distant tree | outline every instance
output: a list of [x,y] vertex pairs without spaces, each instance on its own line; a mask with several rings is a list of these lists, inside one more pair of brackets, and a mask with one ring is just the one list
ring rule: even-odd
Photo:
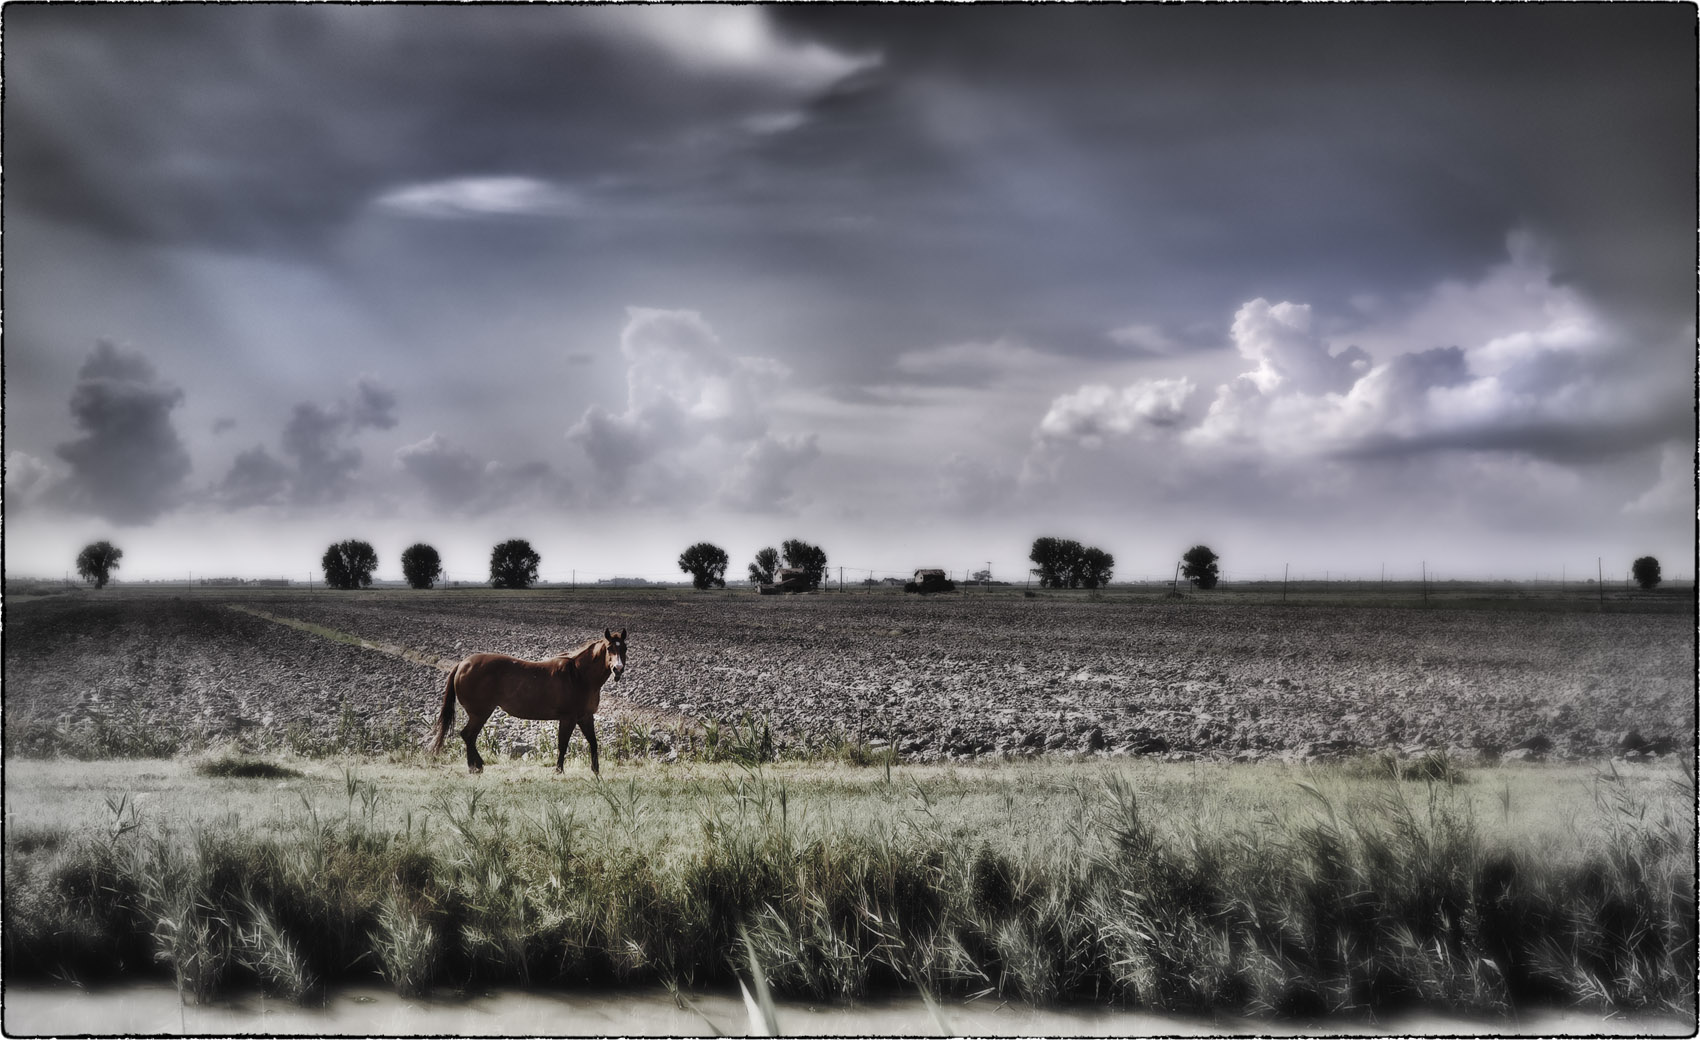
[[1078,559],[1078,571],[1081,583],[1086,589],[1095,589],[1108,584],[1111,578],[1115,561],[1113,555],[1094,547],[1085,547]]
[[103,588],[109,581],[111,571],[117,569],[123,554],[123,550],[107,541],[103,540],[83,547],[76,560],[76,564],[79,575],[86,581],[93,583],[97,589]]
[[1195,545],[1184,554],[1182,560],[1182,576],[1190,580],[1195,587],[1202,589],[1210,589],[1215,587],[1219,582],[1218,557],[1209,547],[1202,545]]
[[527,589],[538,580],[538,569],[541,559],[526,539],[512,539],[499,544],[493,548],[490,560],[490,582],[493,588],[504,589]]
[[343,590],[370,587],[372,583],[372,573],[378,565],[378,558],[372,546],[365,541],[349,540],[333,544],[326,549],[321,561],[327,586]]
[[1039,579],[1040,588],[1071,588],[1070,579],[1073,565],[1083,551],[1083,546],[1077,541],[1046,536],[1034,539],[1029,558],[1035,565],[1031,573]]
[[1651,556],[1645,556],[1635,560],[1632,566],[1632,575],[1642,589],[1650,590],[1661,582],[1661,569],[1658,560]]
[[1100,549],[1086,546],[1073,539],[1063,539],[1046,536],[1035,539],[1028,558],[1036,565],[1030,572],[1037,577],[1042,588],[1082,588],[1095,589],[1109,582],[1113,572],[1114,556]]
[[713,587],[725,588],[724,574],[730,559],[724,550],[708,542],[699,542],[686,549],[677,560],[681,570],[691,574],[694,587],[698,589],[707,589]]
[[430,589],[442,574],[440,556],[433,546],[422,543],[416,543],[403,551],[400,559],[404,576],[410,586],[415,589]]
[[977,582],[990,582],[992,578],[992,572],[988,569],[974,571],[970,580]]
[[748,568],[749,581],[757,585],[772,584],[776,579],[780,561],[778,550],[771,547],[766,547],[758,550],[753,561]]
[[827,565],[827,555],[823,549],[799,540],[786,540],[782,545],[783,556],[788,567],[799,569],[805,572],[809,589],[816,589],[820,587]]

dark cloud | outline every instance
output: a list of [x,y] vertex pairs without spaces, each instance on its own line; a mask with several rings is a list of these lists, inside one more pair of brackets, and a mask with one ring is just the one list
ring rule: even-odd
[[288,466],[274,457],[262,446],[257,446],[239,454],[224,478],[213,490],[214,499],[230,508],[239,509],[251,506],[275,504],[284,500],[291,485],[292,472]]
[[476,516],[506,510],[518,505],[560,505],[570,500],[571,484],[546,463],[535,461],[517,464],[482,461],[435,432],[422,441],[397,449],[396,463],[423,488],[429,502],[443,513]]
[[71,466],[69,477],[55,492],[66,503],[117,523],[146,524],[180,503],[183,484],[191,469],[190,457],[171,420],[171,411],[184,401],[181,389],[158,380],[153,367],[142,354],[102,341],[82,366],[70,402],[71,415],[85,436],[57,447],[57,454]]
[[279,436],[284,462],[259,445],[239,455],[221,482],[212,489],[213,499],[232,508],[289,501],[303,505],[325,505],[345,501],[354,490],[364,454],[351,442],[356,434],[368,428],[386,429],[396,425],[394,393],[370,377],[357,378],[350,396],[328,407],[310,401],[296,404]]
[[345,499],[353,487],[353,476],[362,461],[361,451],[345,442],[353,426],[348,414],[341,411],[329,411],[310,401],[296,405],[282,433],[283,452],[294,461],[293,496],[298,502],[309,504],[333,503]]
[[[8,343],[8,445],[40,488],[71,425],[27,402],[60,400],[75,364],[56,353],[115,328],[181,352],[153,358],[245,424],[268,399],[303,403],[207,491],[207,501],[299,518],[354,511],[373,462],[394,463],[431,506],[465,516],[485,502],[599,503],[646,522],[692,509],[788,509],[840,518],[884,500],[926,514],[918,488],[964,513],[1025,491],[1016,473],[1102,469],[1077,507],[1112,518],[1208,487],[1249,517],[1272,495],[1305,509],[1304,488],[1237,482],[1242,471],[1311,464],[1334,502],[1402,493],[1389,468],[1468,476],[1446,503],[1459,515],[1508,474],[1484,525],[1595,491],[1614,461],[1636,459],[1607,491],[1649,525],[1672,500],[1658,451],[1693,438],[1694,14],[1679,5],[687,5],[33,4],[5,8],[8,274],[31,290]],[[169,421],[174,392],[128,358],[88,377],[155,419],[152,459],[188,463]],[[396,372],[409,404],[433,423],[411,431],[388,388],[368,379],[334,402],[321,373]],[[91,389],[74,416],[88,441],[107,443],[121,404]],[[1543,244],[1545,262],[1496,274],[1518,233]],[[1283,326],[1276,308],[1314,307],[1314,327]],[[87,447],[70,486],[92,510]],[[1236,329],[1235,314],[1261,299],[1258,329]],[[211,439],[206,414],[186,436]]]
[[900,354],[953,341],[1007,336],[1086,359],[1127,357],[1113,330],[1186,329],[1260,295],[1342,309],[1350,298],[1477,272],[1496,261],[1507,231],[1526,225],[1551,235],[1563,278],[1668,324],[1692,315],[1693,14],[1679,5],[1243,6],[1139,5],[902,9],[309,5],[28,5],[7,11],[8,203],[115,235],[247,249],[321,249],[378,199],[424,189],[465,217],[469,185],[501,182],[574,203],[549,225],[440,220],[427,241],[448,256],[569,242],[597,253],[580,280],[632,303],[634,283],[668,287],[660,305],[761,286],[793,304],[755,319],[772,342],[806,343],[813,378],[854,384],[879,377]]
[[397,421],[394,413],[396,398],[395,394],[369,377],[362,377],[356,381],[353,398],[344,409],[350,429],[357,430],[365,428],[386,429],[395,426]]
[[[142,9],[119,4],[76,13],[49,6],[8,11],[8,193],[22,204],[116,235],[248,249],[313,247],[374,198],[397,185],[498,171],[572,179],[605,175],[611,166],[647,165],[657,150],[689,149],[691,131],[704,120],[789,110],[872,60],[791,45],[765,31],[765,16],[755,11],[699,11],[659,20],[638,10],[419,8],[406,13],[308,5]],[[706,23],[694,40],[688,21]]]
[[485,467],[469,453],[450,444],[438,434],[434,433],[423,441],[399,449],[396,454],[397,463],[424,488],[429,501],[441,510],[453,511],[475,509],[481,497],[480,489]]

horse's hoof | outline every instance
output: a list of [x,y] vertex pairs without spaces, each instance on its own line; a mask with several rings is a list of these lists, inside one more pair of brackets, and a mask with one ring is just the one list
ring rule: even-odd
[[469,767],[468,774],[476,775],[482,773],[482,767]]
[[559,766],[554,769],[554,773],[558,775],[564,775],[564,768]]

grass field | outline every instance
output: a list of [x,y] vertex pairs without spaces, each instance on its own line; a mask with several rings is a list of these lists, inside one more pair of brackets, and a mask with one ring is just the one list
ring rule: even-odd
[[761,973],[779,994],[830,1000],[882,992],[921,992],[1302,1016],[1431,1007],[1495,1014],[1531,1003],[1693,1011],[1693,777],[1669,765],[1454,768],[1442,760],[1367,759],[1327,766],[1129,762],[856,768],[831,764],[626,764],[601,782],[518,761],[470,779],[448,756],[341,760],[211,754],[192,761],[9,762],[6,801],[7,967],[18,974],[82,979],[164,969],[192,999],[244,984],[303,1000],[325,984],[380,975],[405,994],[489,984],[715,986]]

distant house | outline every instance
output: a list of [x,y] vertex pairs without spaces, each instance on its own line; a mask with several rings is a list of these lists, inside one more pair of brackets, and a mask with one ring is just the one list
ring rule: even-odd
[[810,571],[798,568],[782,568],[778,573],[776,582],[759,586],[758,592],[763,595],[806,592],[811,590]]
[[915,570],[913,580],[905,585],[905,591],[924,594],[955,591],[955,583],[948,579],[943,569],[927,568]]

